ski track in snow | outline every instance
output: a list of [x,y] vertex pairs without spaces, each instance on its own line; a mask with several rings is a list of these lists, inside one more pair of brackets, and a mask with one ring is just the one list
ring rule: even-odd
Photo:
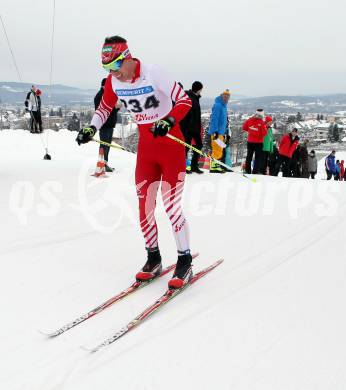
[[[4,336],[2,348],[3,358],[0,387],[7,390],[50,390],[107,389],[115,387],[128,390],[175,390],[174,373],[178,372],[185,388],[231,390],[343,390],[346,377],[344,366],[346,317],[342,310],[346,294],[345,233],[346,226],[345,183],[289,179],[289,186],[297,183],[315,187],[322,183],[338,189],[334,196],[338,203],[337,215],[329,217],[315,215],[312,209],[302,210],[297,219],[290,219],[285,194],[276,199],[278,203],[272,216],[242,216],[230,207],[224,215],[212,212],[203,217],[186,210],[191,225],[192,249],[201,253],[194,263],[195,272],[219,258],[224,256],[224,263],[123,338],[96,354],[89,354],[80,349],[81,345],[96,345],[119,329],[164,292],[168,276],[141,290],[63,335],[51,340],[38,333],[38,329],[53,330],[92,308],[129,285],[144,260],[142,237],[137,226],[125,218],[112,233],[103,233],[96,230],[81,211],[78,179],[89,163],[86,175],[93,171],[97,157],[97,144],[89,144],[78,148],[70,132],[49,133],[49,142],[53,161],[41,161],[43,153],[41,141],[24,131],[2,131],[0,135],[0,157],[6,164],[0,164],[0,174],[5,190],[0,195],[0,210],[7,227],[1,236],[0,257],[3,271],[0,275],[0,302],[3,312],[0,330]],[[85,186],[91,210],[99,210],[102,222],[110,223],[114,209],[105,214],[113,193],[117,191],[115,203],[122,191],[136,214],[138,205],[133,190],[119,187],[121,180],[133,174],[135,157],[122,152],[111,151],[111,164],[118,172],[103,181],[88,177]],[[9,193],[18,180],[30,181],[36,190],[48,179],[61,183],[62,192],[54,194],[60,203],[60,211],[55,216],[45,217],[37,213],[37,204],[45,201],[36,197],[26,225],[21,225],[9,207]],[[260,185],[287,181],[281,178],[258,177],[257,186],[238,175],[225,176],[241,188],[249,189],[250,202],[246,191],[232,199],[236,189],[225,199],[231,207],[235,199],[244,198],[248,203],[258,199]],[[170,226],[164,213],[160,210],[157,217],[160,233],[160,245],[166,264],[175,257],[175,247]],[[195,185],[209,183],[217,186],[224,178],[206,174],[201,177],[187,176],[186,199]],[[215,203],[215,193],[205,191],[200,201],[201,208]],[[318,177],[323,177],[323,161],[320,161]],[[15,145],[20,153],[14,159],[11,152]],[[318,201],[314,192],[312,201]]]

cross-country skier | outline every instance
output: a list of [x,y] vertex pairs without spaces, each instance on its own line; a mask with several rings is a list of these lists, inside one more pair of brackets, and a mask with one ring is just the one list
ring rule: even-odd
[[146,65],[131,56],[126,40],[118,36],[114,36],[105,39],[102,51],[102,66],[110,73],[106,81],[102,100],[92,119],[90,126],[80,130],[76,140],[79,144],[89,142],[100,127],[104,124],[119,98],[131,113],[139,128],[139,138],[136,169],[136,184],[139,201],[140,223],[145,242],[147,253],[147,261],[136,277],[140,281],[150,280],[159,274],[162,268],[161,259],[158,243],[158,232],[154,214],[155,210],[157,193],[160,183],[164,205],[171,222],[178,252],[178,258],[173,277],[169,282],[169,288],[180,288],[192,278],[192,258],[190,252],[189,234],[188,225],[181,208],[181,200],[183,191],[185,175],[185,150],[182,146],[165,136],[169,132],[178,138],[183,139],[179,124],[191,108],[191,101],[179,83],[173,80],[157,65]]

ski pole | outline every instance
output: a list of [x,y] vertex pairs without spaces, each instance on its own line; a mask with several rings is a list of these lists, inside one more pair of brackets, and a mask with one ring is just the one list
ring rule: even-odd
[[232,172],[233,173],[239,174],[243,176],[245,178],[252,181],[252,182],[256,182],[256,178],[251,178],[244,174],[245,173],[237,172],[233,171],[228,165],[210,156],[198,149],[191,145],[172,135],[168,133],[167,132],[167,137],[183,145],[193,151],[194,151],[204,157],[210,159],[208,160],[213,161],[218,164],[226,168]]
[[116,143],[107,143],[107,142],[92,138],[93,141],[98,143],[102,145],[108,146],[113,148],[118,149],[132,153],[135,153],[129,149],[126,148]]

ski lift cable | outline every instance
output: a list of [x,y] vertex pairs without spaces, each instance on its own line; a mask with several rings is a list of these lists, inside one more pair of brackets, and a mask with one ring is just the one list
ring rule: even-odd
[[[23,84],[22,78],[18,68],[14,53],[12,49],[12,46],[9,39],[5,25],[2,17],[0,13],[0,18],[6,39],[8,45],[12,58],[17,74],[19,81]],[[24,90],[23,92],[25,92]]]
[[[13,51],[11,43],[9,39],[4,21],[2,16],[0,13],[0,18],[6,40],[12,57],[13,63],[17,73],[18,79],[23,86],[23,80],[20,73],[19,68],[17,64],[16,58]],[[47,146],[44,141],[41,134],[40,135],[40,139],[42,144],[45,150],[46,149],[47,151]],[[23,87],[22,91],[23,91],[24,94],[26,92]]]

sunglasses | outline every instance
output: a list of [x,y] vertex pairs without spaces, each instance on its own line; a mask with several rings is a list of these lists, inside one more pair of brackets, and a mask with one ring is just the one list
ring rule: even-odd
[[117,58],[111,62],[107,64],[102,64],[103,68],[108,71],[118,71],[121,67],[126,54],[127,53],[123,52]]
[[113,70],[115,71],[120,69],[122,64],[123,64],[124,59],[125,59],[129,52],[130,51],[126,50],[120,54],[117,58],[108,64],[102,64],[103,68],[109,71]]

